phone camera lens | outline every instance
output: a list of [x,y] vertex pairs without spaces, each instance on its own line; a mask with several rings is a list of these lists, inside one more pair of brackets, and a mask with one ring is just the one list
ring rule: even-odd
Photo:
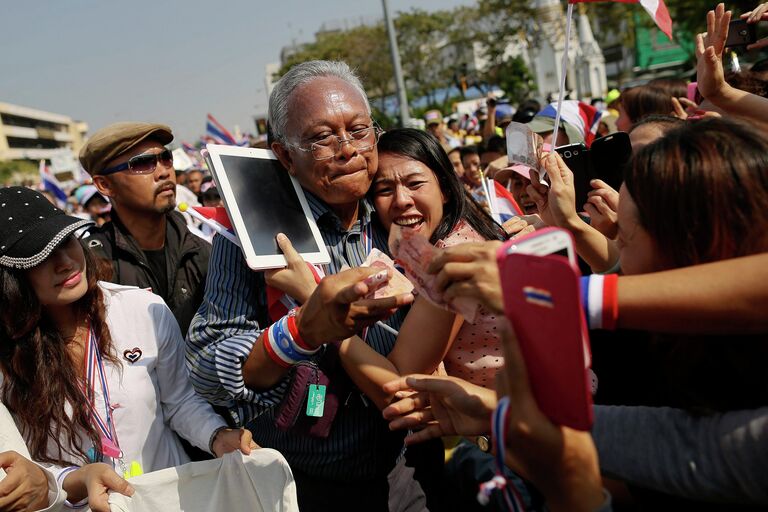
[[570,158],[572,155],[573,154],[569,151],[565,151],[563,155],[564,156],[566,157],[564,158]]

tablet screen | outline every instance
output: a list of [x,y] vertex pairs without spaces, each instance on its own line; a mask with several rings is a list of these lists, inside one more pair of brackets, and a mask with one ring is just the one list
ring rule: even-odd
[[275,236],[281,232],[287,235],[296,250],[301,253],[316,253],[320,251],[309,225],[289,175],[277,160],[227,155],[221,154],[220,158],[247,231],[248,236],[257,256],[282,255],[275,241]]

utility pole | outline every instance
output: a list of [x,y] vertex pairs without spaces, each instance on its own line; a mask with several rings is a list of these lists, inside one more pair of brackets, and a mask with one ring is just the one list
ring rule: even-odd
[[401,66],[394,24],[389,12],[388,4],[387,0],[382,0],[385,22],[388,35],[391,56],[395,78],[401,121],[402,126],[407,126],[409,122],[410,118],[406,92]]

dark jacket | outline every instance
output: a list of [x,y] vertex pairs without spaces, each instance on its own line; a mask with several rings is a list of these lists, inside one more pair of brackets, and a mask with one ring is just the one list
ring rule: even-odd
[[[209,243],[189,232],[182,216],[176,212],[171,212],[167,216],[166,240],[165,244],[168,280],[167,285],[168,295],[163,298],[176,318],[184,337],[194,315],[202,301],[211,247]],[[84,240],[97,257],[110,262],[112,269],[111,281],[115,283],[153,289],[157,294],[161,290],[146,257],[128,230],[113,210],[111,221],[98,228],[91,228],[89,237]]]

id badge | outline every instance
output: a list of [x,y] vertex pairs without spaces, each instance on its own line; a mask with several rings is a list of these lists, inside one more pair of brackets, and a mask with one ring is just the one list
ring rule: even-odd
[[326,391],[326,385],[310,384],[309,389],[307,403],[306,415],[312,417],[322,417],[324,412],[325,397]]

